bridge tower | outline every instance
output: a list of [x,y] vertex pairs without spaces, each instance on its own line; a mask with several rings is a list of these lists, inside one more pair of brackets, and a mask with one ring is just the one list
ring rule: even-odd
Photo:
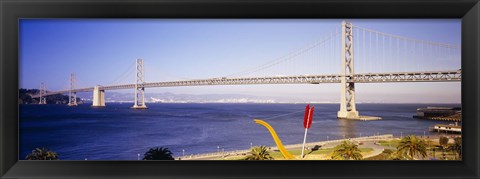
[[73,73],[71,74],[70,75],[70,90],[68,94],[68,106],[77,106],[77,92],[73,91],[74,89],[75,91],[75,83],[77,79],[76,78],[75,74]]
[[135,109],[146,109],[147,107],[145,104],[145,97],[144,95],[145,91],[145,87],[143,86],[145,82],[144,66],[144,62],[143,59],[137,59],[136,62],[136,72],[135,79],[136,77],[135,90],[135,97],[134,104],[132,108]]
[[70,78],[70,86],[69,97],[69,101],[68,106],[77,106],[76,93],[74,90],[75,88],[76,79],[76,75],[73,73],[71,73]]
[[354,58],[353,27],[351,23],[344,21],[342,22],[341,50],[341,59],[342,63],[341,70],[342,68],[341,75],[341,90],[340,109],[337,114],[337,118],[360,118],[357,109],[356,111],[355,96],[355,85],[353,81],[354,75]]
[[40,86],[39,102],[39,104],[46,104],[46,96],[45,98],[46,92],[46,85],[42,82]]

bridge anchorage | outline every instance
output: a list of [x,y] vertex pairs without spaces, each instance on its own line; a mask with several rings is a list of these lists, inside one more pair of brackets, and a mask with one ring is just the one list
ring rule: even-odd
[[143,59],[137,59],[136,62],[136,76],[135,74],[136,79],[135,88],[134,86],[135,93],[135,97],[134,104],[132,107],[132,109],[147,109],[147,107],[145,104],[145,95],[144,97],[145,91],[145,86],[144,88],[145,80],[144,67],[144,63]]

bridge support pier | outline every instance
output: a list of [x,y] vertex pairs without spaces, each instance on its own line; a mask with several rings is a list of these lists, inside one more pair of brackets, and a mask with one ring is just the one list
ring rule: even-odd
[[78,106],[76,99],[76,92],[70,92],[69,95],[69,101],[68,106]]
[[144,66],[144,62],[143,59],[137,59],[136,62],[136,73],[135,78],[136,76],[135,91],[135,95],[134,104],[132,107],[132,109],[147,109],[147,107],[145,104],[145,95],[144,97],[145,92],[145,88],[143,85],[145,82]]
[[100,89],[98,85],[97,84],[94,88],[93,93],[93,100],[92,107],[105,107],[105,91]]
[[342,70],[341,83],[341,90],[340,109],[337,114],[337,118],[345,118],[350,119],[348,118],[354,119],[359,117],[358,111],[356,109],[355,96],[355,85],[353,81],[354,79],[354,61],[353,32],[353,28],[352,24],[344,21],[342,22],[341,51]]

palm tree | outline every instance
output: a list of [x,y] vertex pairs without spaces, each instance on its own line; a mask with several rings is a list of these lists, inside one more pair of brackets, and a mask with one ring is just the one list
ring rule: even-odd
[[25,159],[28,160],[59,160],[58,155],[56,152],[52,151],[47,148],[41,147],[43,148],[35,148],[31,153],[27,155]]
[[334,148],[334,150],[331,155],[332,155],[332,159],[343,160],[361,160],[363,157],[360,150],[357,145],[349,141],[345,140],[339,145]]
[[433,141],[430,139],[425,139],[425,140],[427,144],[427,150],[433,151],[431,153],[434,157],[435,158],[434,154],[433,150],[434,152],[433,148],[436,147],[432,145]]
[[439,138],[439,143],[442,148],[442,154],[444,159],[446,159],[445,154],[445,150],[447,147],[449,139],[446,137],[443,136]]
[[150,148],[144,155],[143,161],[144,160],[174,160],[173,155],[172,157],[173,153],[167,148],[159,147],[161,148],[155,147],[157,148]]
[[253,146],[250,152],[250,156],[249,154],[245,159],[246,160],[272,160],[273,158],[268,151],[266,146],[255,146],[254,148]]
[[404,151],[400,151],[396,150],[398,151],[393,152],[389,155],[389,159],[392,160],[407,160],[406,156],[407,156]]
[[402,138],[398,146],[397,145],[397,150],[400,154],[404,154],[408,156],[409,156],[410,159],[414,159],[414,156],[418,155],[418,154],[424,157],[428,154],[426,153],[427,149],[426,147],[427,145],[424,139],[419,138],[414,135],[410,135]]
[[461,160],[462,156],[462,139],[461,137],[458,137],[454,138],[453,152],[454,150],[458,155]]

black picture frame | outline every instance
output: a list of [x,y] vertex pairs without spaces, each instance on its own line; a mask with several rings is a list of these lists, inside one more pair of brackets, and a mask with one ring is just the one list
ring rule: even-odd
[[[136,178],[190,178],[194,177],[215,178],[382,178],[480,178],[479,102],[480,16],[480,5],[478,0],[336,0],[315,1],[311,0],[294,1],[268,0],[213,1],[215,0],[160,1],[142,0],[111,1],[77,0],[41,0],[37,1],[25,0],[0,0],[1,33],[0,70],[0,178]],[[463,134],[463,161],[285,161],[140,161],[18,161],[18,31],[19,18],[462,18],[462,86]]]

